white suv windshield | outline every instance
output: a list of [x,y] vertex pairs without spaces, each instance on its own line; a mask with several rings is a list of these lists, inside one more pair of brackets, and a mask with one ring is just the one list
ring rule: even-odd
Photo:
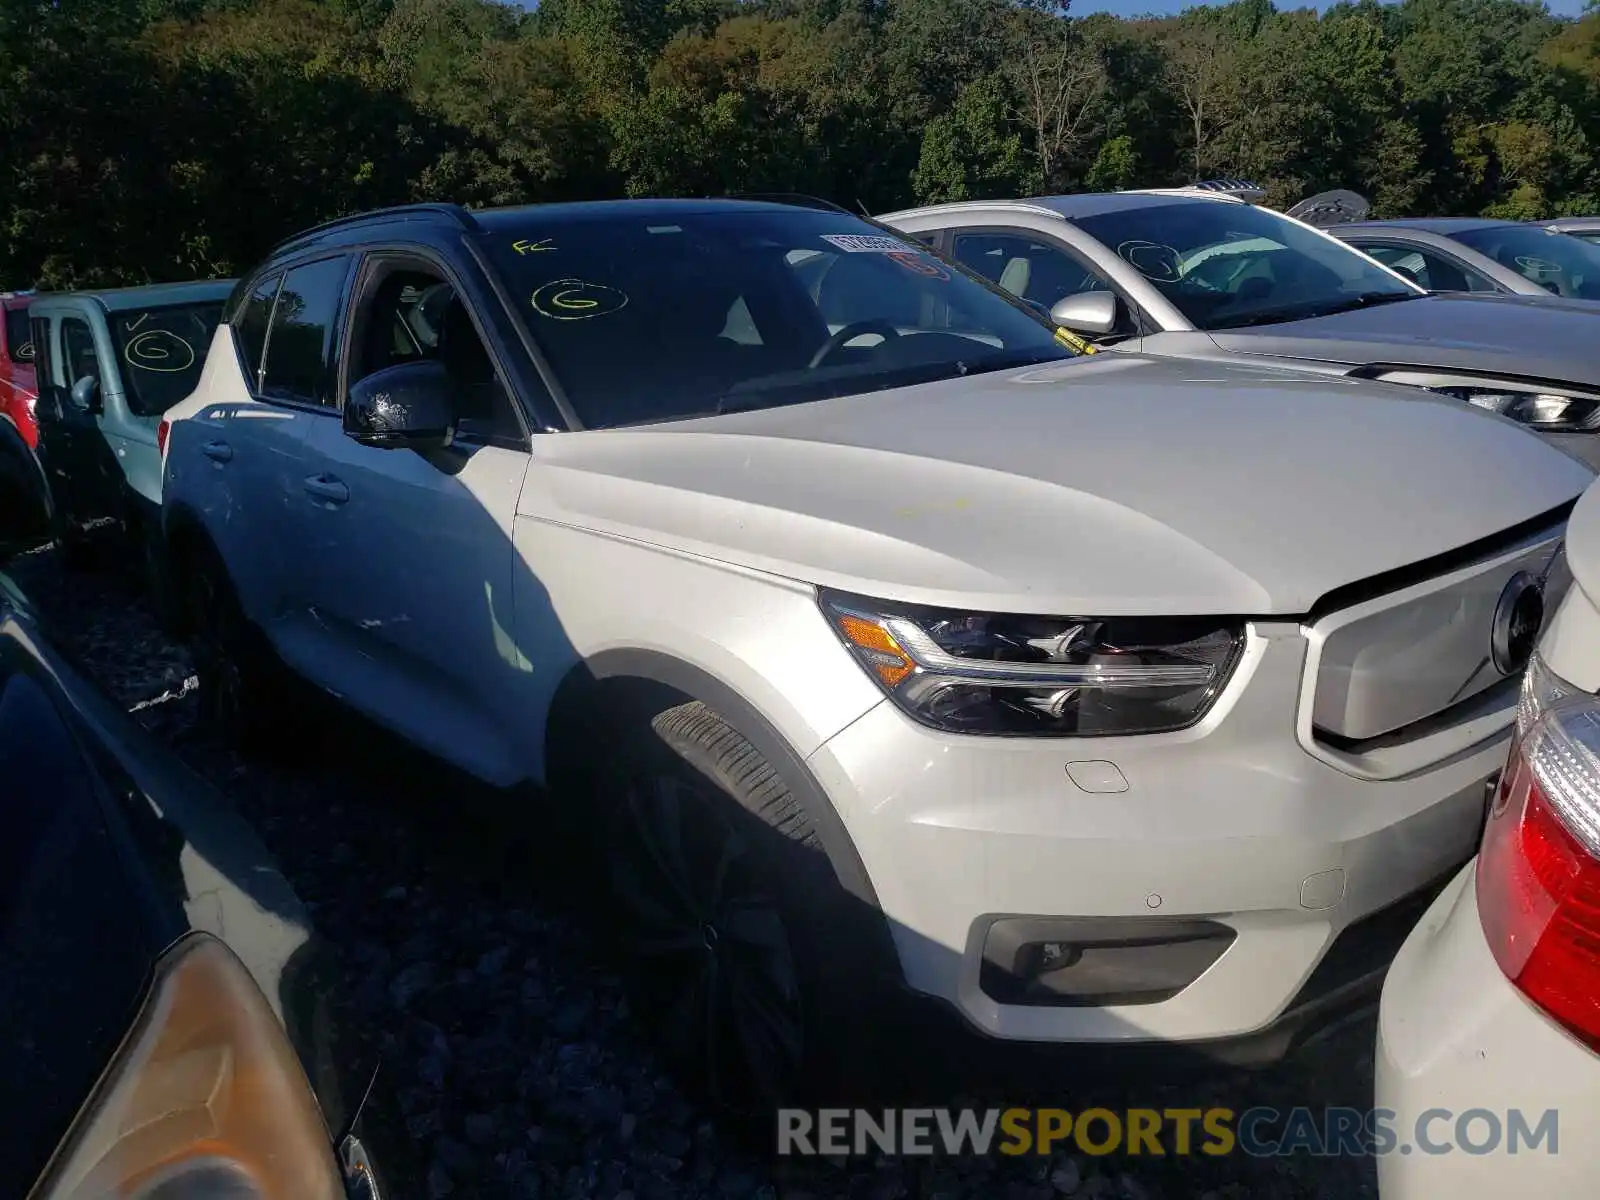
[[844,214],[797,208],[618,209],[495,229],[487,247],[523,308],[523,316],[584,426],[594,428],[667,420],[850,395],[1075,356],[1046,322],[919,244]]
[[1420,295],[1362,254],[1278,214],[1255,206],[1177,197],[1169,203],[1134,206],[1075,219],[1073,223],[1103,243],[1158,288],[1196,328],[1212,330],[1293,320]]

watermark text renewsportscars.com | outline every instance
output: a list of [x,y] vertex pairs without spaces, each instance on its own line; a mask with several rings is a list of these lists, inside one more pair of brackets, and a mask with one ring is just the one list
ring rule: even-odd
[[1430,1109],[1403,1123],[1391,1109],[1321,1108],[1137,1108],[1125,1109],[1005,1108],[1001,1109],[785,1109],[778,1112],[776,1150],[781,1155],[1048,1155],[1068,1151],[1091,1155],[1170,1156],[1205,1155],[1360,1157],[1394,1154],[1559,1154],[1558,1110]]

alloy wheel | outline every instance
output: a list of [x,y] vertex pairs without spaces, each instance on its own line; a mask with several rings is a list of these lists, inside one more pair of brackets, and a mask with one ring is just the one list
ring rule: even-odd
[[656,1027],[667,1053],[702,1082],[711,1102],[724,1113],[753,1115],[791,1097],[804,1055],[804,1025],[796,964],[784,920],[744,839],[716,812],[715,803],[689,782],[669,774],[633,780],[624,790],[625,826],[611,842],[611,885],[628,918],[630,964],[649,1010],[639,1015]]

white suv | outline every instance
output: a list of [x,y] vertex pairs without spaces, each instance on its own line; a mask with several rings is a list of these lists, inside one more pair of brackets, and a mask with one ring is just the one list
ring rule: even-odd
[[1600,1149],[1584,1135],[1600,1104],[1600,484],[1588,490],[1572,514],[1569,549],[1575,583],[1553,616],[1526,673],[1515,744],[1491,810],[1479,856],[1441,894],[1405,943],[1384,986],[1378,1036],[1376,1102],[1393,1113],[1395,1133],[1428,1153],[1387,1154],[1378,1160],[1383,1200],[1478,1199],[1521,1193],[1556,1200],[1593,1196],[1600,1167]]
[[1030,311],[922,246],[838,210],[749,201],[632,201],[475,212],[430,205],[335,222],[285,243],[239,284],[196,392],[164,424],[166,535],[211,715],[246,736],[280,728],[280,665],[487,782],[549,793],[551,832],[603,857],[664,1044],[728,1106],[819,1093],[865,1059],[870,981],[895,978],[1000,1040],[1119,1044],[1182,1041],[1209,1055],[1274,1056],[1314,1022],[1367,997],[1432,885],[1472,854],[1490,778],[1504,758],[1525,646],[1500,646],[1507,605],[1529,587],[1560,593],[1563,522],[1592,473],[1498,416],[1408,389],[1265,369],[1080,352]]

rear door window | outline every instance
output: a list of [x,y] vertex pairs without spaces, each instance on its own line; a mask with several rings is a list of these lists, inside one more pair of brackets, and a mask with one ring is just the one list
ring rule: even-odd
[[288,270],[274,306],[260,390],[264,398],[333,408],[336,404],[335,385],[338,333],[350,261],[347,256],[318,261]]

